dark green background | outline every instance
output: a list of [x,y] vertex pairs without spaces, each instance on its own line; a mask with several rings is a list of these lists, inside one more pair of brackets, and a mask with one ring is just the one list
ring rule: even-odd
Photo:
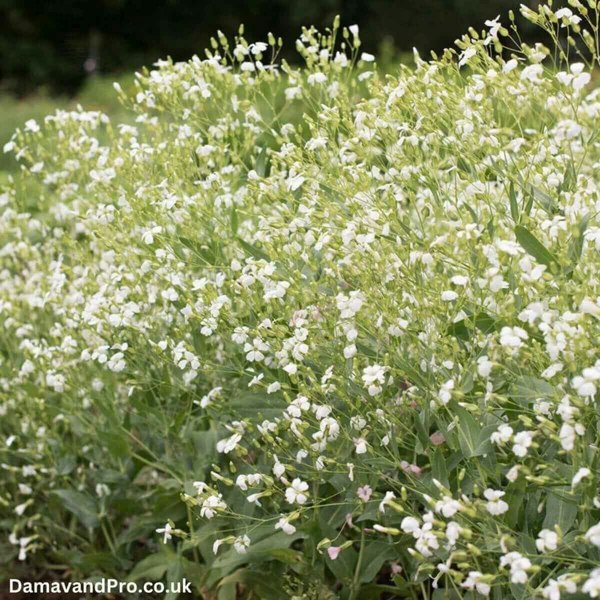
[[109,73],[132,69],[170,54],[174,59],[185,59],[207,47],[209,38],[218,28],[230,35],[235,33],[239,24],[244,22],[248,40],[264,39],[268,30],[284,38],[286,51],[292,54],[295,40],[302,25],[314,24],[320,26],[330,25],[335,14],[341,14],[343,24],[360,24],[364,50],[376,53],[384,42],[398,51],[409,51],[414,45],[423,52],[448,46],[471,25],[481,28],[486,19],[519,7],[519,0],[216,0],[210,2],[205,0],[0,0],[0,89],[24,94],[43,86],[50,91],[74,91],[85,77],[83,62],[92,54],[98,55],[100,72]]

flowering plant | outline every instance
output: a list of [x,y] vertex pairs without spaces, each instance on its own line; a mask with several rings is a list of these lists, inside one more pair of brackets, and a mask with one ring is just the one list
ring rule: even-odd
[[305,29],[296,45],[305,66],[278,63],[279,40],[250,44],[239,34],[232,43],[219,33],[204,60],[159,61],[155,69],[138,74],[133,95],[116,89],[136,118],[118,126],[97,112],[57,112],[40,125],[32,120],[4,147],[21,161],[22,169],[1,192],[0,310],[5,325],[0,347],[0,396],[3,484],[0,499],[8,559],[36,562],[43,554],[83,575],[129,573],[132,579],[188,576],[205,595],[215,588],[223,599],[242,592],[262,598],[457,597],[529,598],[596,597],[600,596],[600,497],[598,493],[600,287],[597,270],[600,241],[600,92],[591,85],[591,71],[600,62],[598,4],[573,0],[555,12],[550,1],[521,12],[550,35],[549,46],[521,44],[512,13],[507,27],[491,19],[482,33],[472,30],[440,57],[420,58],[384,80],[373,66],[374,56],[360,52],[359,28]]

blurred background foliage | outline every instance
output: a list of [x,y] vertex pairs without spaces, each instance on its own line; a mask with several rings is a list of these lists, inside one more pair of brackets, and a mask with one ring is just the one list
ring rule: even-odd
[[[89,110],[101,110],[117,120],[127,119],[113,91],[112,82],[117,79],[123,86],[132,85],[133,71],[169,55],[176,60],[186,60],[194,54],[202,55],[218,28],[230,37],[236,34],[241,23],[245,24],[245,37],[250,41],[265,40],[268,31],[284,39],[283,56],[292,61],[297,60],[294,45],[303,25],[330,26],[336,14],[340,14],[344,25],[359,24],[364,50],[376,54],[380,69],[390,73],[401,60],[412,60],[412,48],[416,47],[426,58],[430,50],[438,51],[449,46],[472,25],[482,30],[485,20],[501,15],[506,24],[510,8],[517,13],[521,0],[229,0],[218,2],[214,0],[0,0],[0,150],[15,130],[31,117],[39,121],[57,108],[73,108],[79,103]],[[12,156],[0,152],[0,181],[18,165]],[[532,7],[540,0],[522,0]]]
[[240,23],[245,23],[246,39],[264,40],[268,31],[284,38],[286,55],[293,56],[295,40],[302,25],[327,26],[340,13],[344,24],[359,24],[365,51],[376,53],[383,47],[388,55],[410,51],[414,46],[423,52],[445,48],[470,25],[482,25],[485,20],[519,7],[520,0],[229,0],[220,2],[204,0],[0,0],[0,90],[22,95],[43,89],[53,93],[71,93],[80,88],[89,73],[109,73],[129,71],[168,55],[179,61],[202,52],[217,28],[229,35],[236,33]]

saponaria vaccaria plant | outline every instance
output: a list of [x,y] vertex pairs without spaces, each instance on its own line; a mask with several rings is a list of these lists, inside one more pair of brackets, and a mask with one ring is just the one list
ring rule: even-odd
[[513,15],[488,21],[482,33],[472,29],[450,50],[384,77],[375,70],[372,55],[361,52],[358,27],[304,30],[296,45],[304,66],[278,61],[279,39],[249,44],[241,32],[232,43],[219,33],[205,59],[157,62],[155,69],[138,74],[132,94],[116,89],[134,116],[129,124],[114,124],[98,112],[56,112],[40,124],[29,120],[5,147],[23,165],[1,190],[0,366],[2,550],[10,569],[67,569],[71,577],[190,578],[204,597],[313,598],[595,598],[600,596],[599,411],[600,94],[591,81],[600,58],[597,0],[557,6],[548,1],[521,13],[548,34],[546,45],[521,43]]

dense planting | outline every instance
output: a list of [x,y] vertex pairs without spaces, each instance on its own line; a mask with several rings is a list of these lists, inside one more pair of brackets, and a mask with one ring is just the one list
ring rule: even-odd
[[597,11],[592,0],[553,10],[548,3],[524,15],[549,33],[548,47],[521,45],[516,30],[489,20],[482,35],[473,30],[440,58],[416,61],[383,81],[374,68],[372,55],[361,53],[357,28],[304,31],[296,46],[307,65],[299,70],[277,62],[278,40],[252,44],[219,36],[205,60],[165,61],[137,78],[137,92],[122,101],[137,114],[134,125],[116,125],[97,112],[57,112],[42,123],[28,122],[7,146],[24,167],[1,193],[0,312],[3,318],[0,363],[2,553],[11,569],[67,569],[73,579],[103,575],[174,580],[187,576],[205,597],[306,598],[548,598],[600,596],[599,405],[600,252],[600,96],[589,75],[599,60]]

